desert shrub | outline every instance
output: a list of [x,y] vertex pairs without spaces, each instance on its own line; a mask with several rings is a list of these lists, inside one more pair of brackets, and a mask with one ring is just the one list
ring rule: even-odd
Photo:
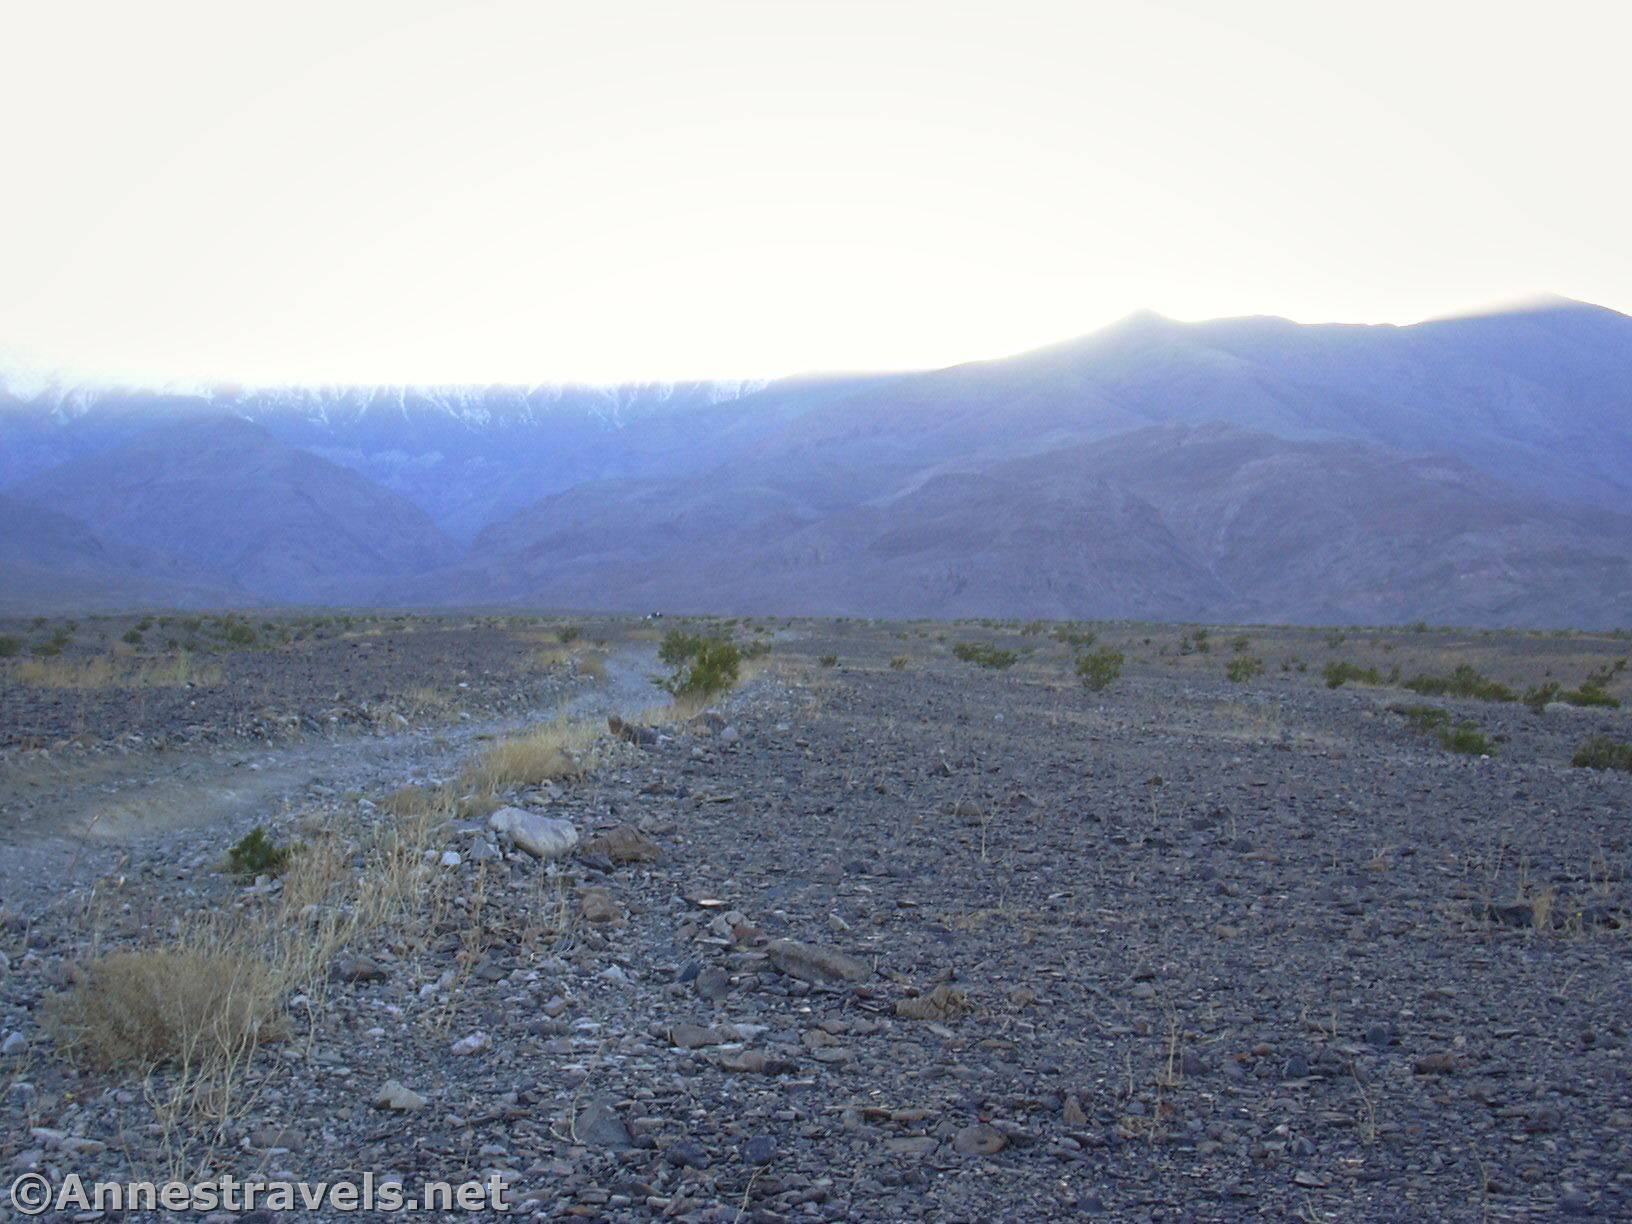
[[1360,666],[1346,661],[1334,661],[1323,667],[1322,674],[1327,687],[1335,689],[1351,681],[1379,686],[1384,683],[1384,677],[1378,669]]
[[1239,635],[1232,640],[1231,646],[1234,652],[1238,654],[1244,654],[1250,649],[1250,639],[1245,635]]
[[126,631],[122,636],[122,640],[128,644],[135,645],[139,645],[143,640],[143,634],[141,629],[133,628]]
[[824,668],[832,668],[836,666],[838,662],[838,657],[834,654],[827,654],[820,657],[818,661],[820,666]]
[[1070,647],[1084,650],[1092,646],[1097,639],[1097,632],[1091,629],[1081,630],[1069,627],[1062,627],[1055,630],[1054,636],[1056,640]]
[[257,635],[255,629],[247,623],[233,620],[226,625],[223,634],[226,641],[232,644],[245,646],[252,645],[257,641]]
[[693,657],[701,648],[705,639],[678,629],[671,629],[665,634],[659,649],[659,658],[671,667],[678,666]]
[[1536,713],[1542,713],[1547,705],[1558,697],[1561,686],[1556,682],[1549,682],[1528,688],[1523,695],[1521,700],[1529,709]]
[[1439,742],[1447,750],[1469,755],[1490,755],[1494,750],[1493,746],[1475,723],[1464,721],[1452,727],[1444,727],[1439,734]]
[[1619,708],[1621,702],[1607,692],[1607,685],[1613,681],[1614,677],[1626,668],[1628,659],[1622,658],[1590,674],[1577,689],[1561,693],[1560,699],[1570,704],[1585,707]]
[[955,645],[953,652],[958,659],[989,669],[1004,670],[1011,666],[1017,661],[1018,655],[1014,652],[980,643],[960,642]]
[[16,657],[21,651],[23,643],[20,638],[8,635],[0,635],[0,658]]
[[1096,692],[1105,690],[1120,677],[1124,660],[1122,653],[1106,648],[1081,655],[1077,660],[1076,673],[1086,687]]
[[243,950],[192,943],[179,943],[150,949],[121,951],[104,955],[79,968],[73,988],[47,1002],[47,1027],[70,1055],[92,1066],[146,1068],[171,1062],[194,1070],[215,1060],[234,1061],[259,1042],[280,1035],[282,983],[268,962]]
[[532,731],[495,744],[466,766],[462,782],[465,788],[491,794],[516,786],[535,786],[547,782],[584,776],[590,767],[588,752],[600,732],[598,724],[560,719]]
[[908,657],[903,655],[892,658],[889,665],[894,670],[904,670],[908,663]]
[[290,847],[278,845],[262,826],[256,826],[229,850],[227,858],[229,870],[241,879],[252,880],[259,876],[277,876],[288,867],[292,854]]
[[570,645],[582,636],[582,631],[580,627],[575,625],[567,625],[561,627],[557,632],[558,641],[563,645]]
[[1421,674],[1405,682],[1404,687],[1425,696],[1449,696],[1497,702],[1509,702],[1518,700],[1518,695],[1509,687],[1484,676],[1469,664],[1460,664],[1448,675]]
[[1428,705],[1410,705],[1396,704],[1389,707],[1390,711],[1403,717],[1413,729],[1426,733],[1450,726],[1450,712],[1442,708]]
[[1572,766],[1599,769],[1610,769],[1632,772],[1632,743],[1620,742],[1606,736],[1597,736],[1583,743],[1574,754],[1571,761]]
[[1250,655],[1239,654],[1229,660],[1225,669],[1228,679],[1235,682],[1244,682],[1255,678],[1264,673],[1265,666],[1262,660]]
[[731,689],[738,682],[742,653],[735,644],[723,638],[696,639],[695,647],[675,665],[675,673],[662,686],[676,697],[706,697]]

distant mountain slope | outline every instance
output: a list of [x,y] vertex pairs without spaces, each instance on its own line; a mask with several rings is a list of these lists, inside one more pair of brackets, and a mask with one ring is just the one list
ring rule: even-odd
[[1560,500],[1632,506],[1632,319],[1602,308],[1557,300],[1525,309],[1409,326],[1302,325],[1269,317],[1188,324],[1143,313],[1082,339],[995,361],[968,364],[869,386],[805,414],[755,454],[760,463],[798,461],[856,475],[858,496],[877,496],[918,468],[1020,455],[1152,425],[1218,421],[1287,437],[1355,439],[1407,451],[1453,456],[1489,474]]
[[346,598],[379,577],[418,571],[449,561],[455,551],[423,512],[403,498],[315,455],[280,444],[255,426],[232,418],[204,418],[153,429],[110,451],[72,461],[10,490],[17,499],[75,516],[105,541],[126,543],[178,558],[200,571],[255,597],[294,600]]
[[148,549],[107,545],[83,523],[64,514],[0,495],[0,608],[12,613],[60,608],[118,608],[139,605],[168,606],[201,606],[230,603],[232,595],[210,584],[194,569]]
[[[1185,324],[1142,313],[1089,336],[1008,358],[919,373],[607,388],[221,390],[192,396],[50,390],[0,401],[0,478],[12,495],[80,517],[96,536],[170,553],[254,597],[295,601],[368,599],[881,614],[1119,616],[1367,621],[1428,619],[1505,624],[1626,625],[1632,501],[1632,317],[1554,299],[1518,309],[1407,326],[1302,325],[1266,317]],[[460,555],[426,515],[467,547]]]
[[670,477],[709,468],[725,453],[767,437],[805,406],[870,383],[869,379],[807,378],[765,383],[652,383],[605,387],[580,386],[407,388],[402,387],[217,389],[170,393],[110,388],[54,388],[9,394],[0,387],[0,487],[18,484],[73,459],[95,455],[125,444],[151,428],[180,420],[232,416],[257,424],[279,441],[320,455],[416,502],[451,536],[467,541],[485,525],[545,495],[588,480],[638,476]]
[[1488,624],[1620,624],[1632,618],[1632,517],[1538,500],[1453,461],[1415,458],[1369,444],[1293,440],[1217,425],[1155,428],[926,479],[885,500],[834,511],[817,506],[773,480],[718,472],[691,482],[592,485],[548,499],[485,532],[463,564],[398,595],[462,603],[480,598],[626,609],[713,609],[742,613],[1286,620],[1326,623],[1380,623],[1415,619]]

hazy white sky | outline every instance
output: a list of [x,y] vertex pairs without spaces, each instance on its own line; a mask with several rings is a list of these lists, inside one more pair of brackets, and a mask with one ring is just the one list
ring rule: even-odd
[[113,375],[258,381],[520,381],[764,375],[813,369],[923,366],[993,355],[1078,334],[1142,306],[1180,318],[1271,312],[1305,320],[1408,321],[1546,289],[1632,311],[1632,171],[1627,158],[1629,3],[1268,0],[1030,3],[1025,0],[670,0],[666,3],[397,0],[54,2],[4,6],[0,122],[7,182],[0,192],[0,351]]

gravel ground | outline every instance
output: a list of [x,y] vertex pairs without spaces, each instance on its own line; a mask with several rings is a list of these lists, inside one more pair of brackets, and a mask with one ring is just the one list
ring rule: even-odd
[[[1632,775],[1568,767],[1574,745],[1593,733],[1632,738],[1625,711],[1437,700],[1490,735],[1494,756],[1456,756],[1387,708],[1419,697],[1386,687],[1328,687],[1289,665],[1240,685],[1129,630],[1127,674],[1101,694],[1075,683],[1064,648],[1048,641],[1006,672],[956,662],[950,642],[982,631],[801,624],[782,630],[767,669],[704,716],[658,725],[654,743],[610,742],[589,778],[501,796],[526,810],[570,820],[584,839],[570,859],[537,862],[468,806],[438,829],[436,878],[418,931],[393,930],[345,953],[321,998],[290,1001],[286,1038],[259,1047],[254,1084],[224,1125],[212,1165],[243,1175],[505,1177],[519,1213],[621,1220],[1027,1220],[1081,1214],[1119,1220],[1500,1220],[1632,1216],[1631,891],[1627,877]],[[277,885],[243,886],[216,869],[230,833],[207,827],[127,847],[118,869],[71,888],[9,895],[0,1022],[9,1040],[1,1155],[8,1170],[123,1177],[165,1166],[166,1150],[142,1085],[126,1075],[75,1068],[53,1048],[39,1009],[91,949],[141,941],[185,911],[255,912]],[[391,822],[379,789],[307,794],[299,810],[266,815],[283,836]],[[454,768],[443,759],[389,781],[436,781]],[[1487,646],[1525,659],[1526,638]]]

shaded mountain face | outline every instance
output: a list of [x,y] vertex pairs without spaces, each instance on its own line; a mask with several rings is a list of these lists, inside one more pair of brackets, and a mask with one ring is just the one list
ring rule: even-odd
[[248,595],[280,600],[345,599],[363,593],[371,579],[427,569],[452,558],[455,550],[420,509],[403,498],[309,452],[282,445],[253,425],[231,418],[205,418],[153,429],[110,451],[72,461],[15,487],[15,498],[72,515],[104,542],[153,551]]
[[1218,425],[1158,427],[923,480],[886,499],[835,511],[812,504],[771,478],[589,486],[545,501],[483,534],[467,561],[405,597],[484,590],[506,601],[644,608],[714,609],[738,613],[1204,619],[1380,624],[1414,619],[1489,624],[1617,624],[1632,619],[1632,516],[1547,502],[1451,460],[1417,458],[1363,443],[1297,441]]
[[108,609],[144,606],[194,607],[228,602],[226,593],[193,567],[146,548],[110,545],[96,536],[86,524],[67,515],[0,495],[0,609],[13,613],[69,609]]
[[[1009,358],[920,373],[740,384],[523,389],[223,391],[181,399],[117,392],[56,392],[0,403],[0,480],[11,494],[79,517],[96,536],[177,556],[259,598],[887,615],[962,615],[1617,625],[1629,623],[1627,565],[1632,543],[1632,318],[1561,300],[1521,310],[1410,326],[1305,326],[1267,317],[1188,324],[1140,314],[1088,337]],[[197,434],[151,431],[180,414]]]
[[23,396],[0,387],[0,487],[14,486],[66,462],[112,450],[159,426],[226,415],[252,422],[286,445],[313,452],[397,493],[424,509],[445,533],[466,543],[484,526],[544,496],[590,479],[643,476],[668,477],[707,469],[734,451],[764,439],[803,409],[873,380],[812,378],[763,383],[632,384],[612,387],[275,388],[170,394],[115,389],[55,388]]

